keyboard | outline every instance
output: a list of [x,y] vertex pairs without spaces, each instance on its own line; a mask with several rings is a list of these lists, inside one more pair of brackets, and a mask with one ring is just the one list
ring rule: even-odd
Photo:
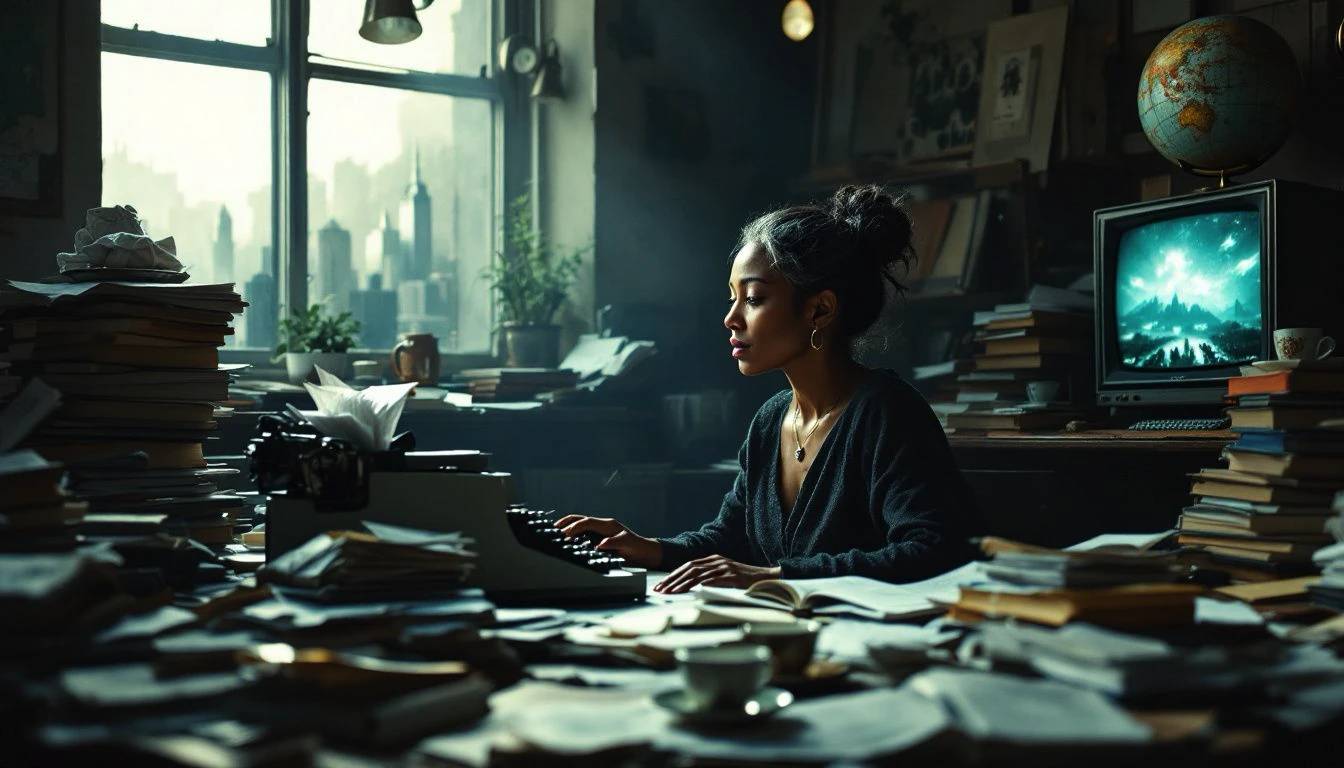
[[1149,419],[1136,422],[1129,427],[1130,430],[1151,431],[1172,431],[1201,430],[1206,431],[1227,429],[1230,425],[1230,418],[1226,417],[1218,418],[1168,419]]
[[513,505],[506,512],[506,517],[517,540],[523,546],[566,561],[601,574],[626,567],[625,559],[600,551],[595,548],[600,539],[587,534],[572,538],[565,538],[553,524],[558,517],[554,511],[531,510],[522,505]]

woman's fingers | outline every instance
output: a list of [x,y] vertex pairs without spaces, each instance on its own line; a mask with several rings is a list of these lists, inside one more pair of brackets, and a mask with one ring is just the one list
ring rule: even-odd
[[689,569],[695,566],[690,562],[686,562],[676,568],[655,586],[655,591],[663,592],[667,592],[671,591],[672,586],[679,582]]
[[604,538],[595,545],[595,548],[600,551],[612,551],[624,554],[636,543],[631,535],[628,531],[621,531],[612,536]]
[[704,567],[718,560],[721,556],[711,556],[686,562],[676,568],[654,588],[658,591],[684,591],[682,590],[674,590],[673,587],[680,584],[693,570]]
[[585,518],[584,516],[578,515],[566,515],[555,521],[554,526],[559,529]]
[[675,583],[668,588],[668,593],[682,593],[690,590],[696,586],[703,583],[708,579],[720,574],[719,568],[712,566],[701,566],[689,570]]
[[587,533],[593,533],[605,537],[609,537],[625,530],[623,526],[615,520],[580,516],[571,522],[561,525],[568,517],[556,522],[556,526],[564,536],[570,538]]
[[713,556],[685,563],[673,572],[655,587],[656,591],[668,593],[679,593],[687,591],[696,585],[700,583],[712,573],[717,575],[721,570],[728,571],[727,562],[722,556]]

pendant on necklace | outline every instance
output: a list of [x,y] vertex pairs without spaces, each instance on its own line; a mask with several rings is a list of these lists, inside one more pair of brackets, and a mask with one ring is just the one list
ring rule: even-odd
[[804,459],[805,453],[804,449],[801,447],[799,447],[795,450],[794,455],[796,460],[801,463]]

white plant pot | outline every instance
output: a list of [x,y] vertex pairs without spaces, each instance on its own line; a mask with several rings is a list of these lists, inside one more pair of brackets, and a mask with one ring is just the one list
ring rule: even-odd
[[316,365],[324,370],[343,379],[349,379],[349,354],[342,352],[305,352],[299,353],[289,352],[284,355],[288,377],[291,383],[300,384],[307,380]]

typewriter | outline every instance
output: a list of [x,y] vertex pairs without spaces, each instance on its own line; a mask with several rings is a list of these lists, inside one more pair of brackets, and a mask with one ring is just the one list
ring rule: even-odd
[[266,541],[268,559],[280,556],[327,530],[360,529],[361,521],[370,520],[434,531],[459,531],[474,541],[471,549],[479,555],[469,583],[482,589],[498,604],[546,604],[643,600],[646,594],[646,573],[617,557],[595,550],[592,538],[565,539],[553,525],[555,514],[511,503],[510,474],[478,470],[486,464],[480,453],[444,452],[445,469],[423,470],[434,463],[429,454],[408,452],[403,459],[357,457],[330,438],[295,431],[298,425],[274,421],[259,426],[248,452],[258,489],[267,493]]

